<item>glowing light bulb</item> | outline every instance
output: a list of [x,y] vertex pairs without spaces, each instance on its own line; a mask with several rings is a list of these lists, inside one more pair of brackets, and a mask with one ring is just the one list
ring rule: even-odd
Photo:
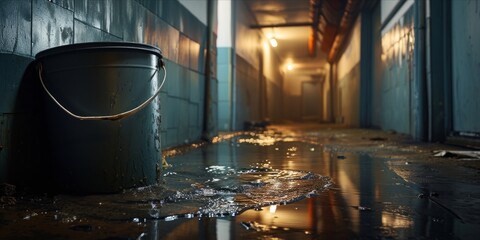
[[291,63],[287,65],[287,70],[291,71],[292,69],[293,71],[293,63],[292,65]]
[[271,46],[275,48],[276,46],[277,48],[278,44],[277,40],[273,37],[271,39],[270,37],[270,42]]

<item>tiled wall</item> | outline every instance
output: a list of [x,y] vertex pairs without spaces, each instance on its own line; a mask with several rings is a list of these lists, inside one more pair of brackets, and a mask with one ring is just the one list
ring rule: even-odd
[[413,63],[414,59],[414,7],[412,6],[393,26],[390,30],[381,35],[377,32],[377,38],[375,39],[376,51],[382,51],[379,55],[380,58],[375,65],[376,73],[373,89],[374,95],[374,103],[377,107],[374,110],[374,122],[378,122],[383,129],[392,130],[403,133],[412,134],[411,129],[411,116],[412,112],[411,99],[411,90],[414,79],[414,67]]
[[232,1],[232,9],[235,11],[231,20],[234,26],[231,30],[236,32],[233,34],[229,31],[222,28],[225,32],[222,34],[232,34],[232,40],[234,46],[230,46],[226,45],[218,49],[218,87],[219,101],[218,105],[219,109],[218,113],[219,129],[223,131],[234,130],[243,130],[245,122],[269,120],[275,122],[285,119],[283,115],[283,76],[280,71],[280,60],[278,55],[274,54],[270,46],[263,43],[267,40],[260,30],[250,28],[255,18],[246,6],[244,1]]
[[[429,101],[424,108],[429,119],[429,134],[433,134],[434,142],[452,134],[463,133],[467,136],[480,136],[478,91],[480,84],[478,77],[480,73],[480,36],[477,25],[471,24],[480,21],[479,2],[472,0],[463,1],[433,1],[425,7],[430,7],[427,12],[425,53],[426,61],[426,79],[427,83],[425,97]],[[372,92],[374,108],[372,120],[374,125],[386,129],[391,129],[416,136],[418,125],[418,104],[420,98],[418,92],[418,80],[416,62],[419,58],[414,48],[415,44],[419,44],[419,40],[415,35],[416,28],[415,23],[415,10],[418,6],[411,1],[407,1],[411,6],[404,11],[400,11],[398,18],[390,24],[392,28],[384,29],[380,35],[380,19],[377,8],[376,13],[376,34],[374,39],[375,73]]]
[[478,138],[480,134],[480,101],[478,96],[478,92],[480,88],[480,33],[478,25],[473,23],[480,23],[480,2],[471,0],[469,1],[452,1],[452,18],[452,83],[453,117],[453,131],[467,133],[476,133]]
[[247,61],[238,55],[236,57],[236,66],[235,70],[236,82],[235,84],[236,98],[234,102],[236,111],[236,126],[234,126],[237,131],[243,129],[245,122],[257,121],[261,121],[260,116],[260,81],[259,77],[260,77],[258,69],[253,66]]
[[[14,151],[8,143],[12,137],[11,129],[12,119],[20,113],[14,107],[22,77],[29,63],[33,61],[35,54],[45,49],[57,46],[75,43],[106,41],[120,41],[144,43],[156,46],[162,50],[168,73],[167,81],[160,95],[161,102],[162,124],[161,138],[163,148],[173,146],[200,139],[202,133],[205,84],[205,53],[207,41],[207,27],[196,18],[182,5],[176,0],[5,0],[0,0],[0,182],[4,180],[8,151]],[[216,79],[211,79],[210,87],[216,92]],[[212,94],[212,103],[217,103],[216,94]],[[216,119],[215,110],[210,117]]]
[[218,70],[217,74],[219,83],[218,84],[218,99],[219,109],[218,114],[219,130],[224,131],[228,131],[232,129],[231,125],[232,123],[231,119],[232,115],[231,109],[232,93],[232,82],[233,78],[232,71],[233,71],[232,56],[234,52],[233,48],[228,47],[218,48],[218,54],[217,59]]
[[[367,53],[373,55],[373,79],[368,81],[361,79],[361,71],[367,69],[361,69],[360,58],[361,54],[361,34],[363,34],[361,25],[362,15],[358,18],[352,30],[350,39],[337,65],[338,72],[334,88],[334,116],[336,122],[341,122],[349,126],[360,126],[360,111],[365,110],[365,106],[360,106],[361,95],[370,92],[372,101],[370,106],[371,110],[371,125],[387,130],[394,130],[401,133],[412,134],[410,125],[411,121],[412,108],[411,104],[412,100],[411,90],[413,78],[414,15],[413,6],[405,10],[402,16],[392,22],[390,28],[384,28],[382,33],[380,18],[380,8],[378,4],[376,9],[371,12],[373,21],[372,26],[373,33],[372,38],[373,53]],[[361,93],[361,83],[370,91]]]

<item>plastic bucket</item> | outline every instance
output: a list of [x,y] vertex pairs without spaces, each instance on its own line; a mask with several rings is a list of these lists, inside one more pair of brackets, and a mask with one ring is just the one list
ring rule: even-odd
[[[46,50],[37,54],[36,58],[43,99],[42,119],[45,124],[45,151],[52,170],[54,191],[73,193],[112,193],[128,188],[150,185],[156,183],[161,169],[160,122],[160,102],[157,96],[165,80],[166,73],[163,65],[161,52],[158,48],[143,44],[119,42],[99,42],[67,45]],[[163,67],[163,80],[160,80],[161,72]]]

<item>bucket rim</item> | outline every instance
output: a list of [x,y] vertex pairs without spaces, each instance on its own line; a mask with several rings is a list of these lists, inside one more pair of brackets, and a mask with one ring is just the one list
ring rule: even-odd
[[35,55],[35,59],[41,59],[47,57],[73,52],[79,51],[90,50],[117,50],[121,49],[128,50],[136,50],[145,51],[156,55],[160,58],[162,58],[162,54],[161,50],[157,47],[150,45],[141,43],[127,42],[89,42],[85,43],[77,43],[65,45],[50,48],[39,52]]

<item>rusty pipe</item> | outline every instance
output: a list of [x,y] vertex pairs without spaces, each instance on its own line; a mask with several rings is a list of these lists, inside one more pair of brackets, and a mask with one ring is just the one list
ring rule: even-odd
[[317,48],[318,33],[319,29],[319,25],[321,10],[322,0],[311,0],[311,11],[312,23],[308,41],[308,50],[309,54],[312,58],[316,56]]

